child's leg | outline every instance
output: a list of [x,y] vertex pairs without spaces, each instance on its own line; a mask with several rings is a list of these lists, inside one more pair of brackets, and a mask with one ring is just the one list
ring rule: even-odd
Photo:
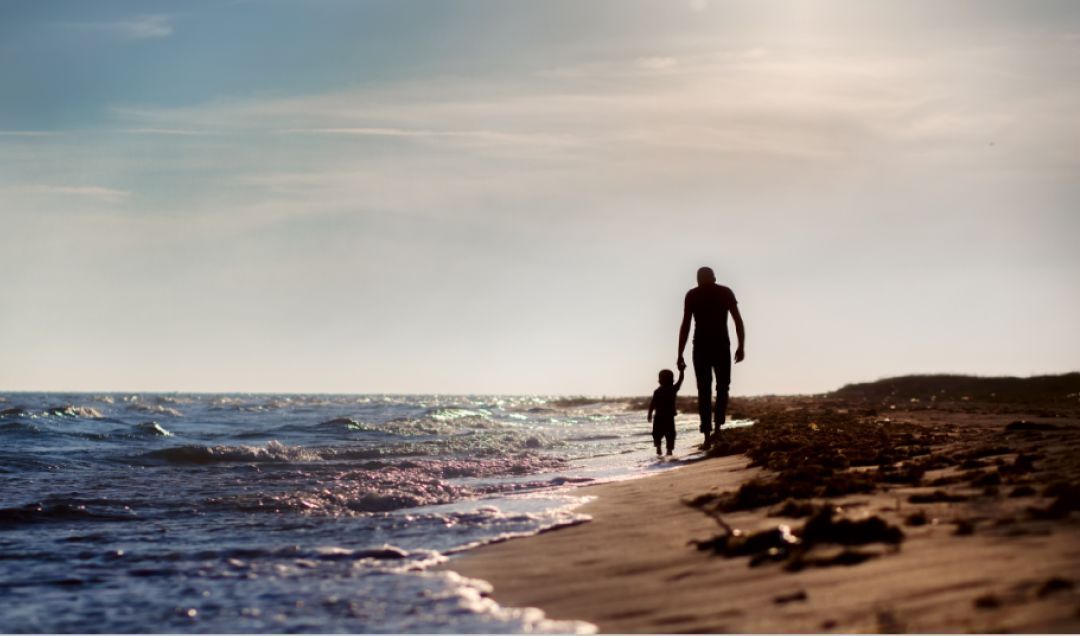
[[676,432],[674,430],[670,430],[665,437],[666,437],[666,441],[667,455],[672,455],[675,443]]
[[663,435],[654,432],[653,437],[654,443],[656,450],[657,455],[661,455],[661,442],[663,438]]

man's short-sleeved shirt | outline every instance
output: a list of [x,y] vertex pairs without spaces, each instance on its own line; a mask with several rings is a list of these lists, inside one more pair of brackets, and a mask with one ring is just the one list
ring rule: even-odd
[[713,284],[708,286],[694,288],[687,292],[685,299],[685,310],[693,316],[695,325],[693,341],[695,346],[718,345],[729,345],[728,324],[728,313],[736,307],[737,301],[731,289],[721,285]]

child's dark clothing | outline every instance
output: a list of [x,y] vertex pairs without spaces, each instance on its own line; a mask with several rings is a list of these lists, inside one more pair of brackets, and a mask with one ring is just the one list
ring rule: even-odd
[[654,412],[652,434],[655,446],[659,449],[662,440],[666,440],[666,447],[669,454],[673,451],[676,434],[675,424],[676,408],[676,396],[682,382],[681,376],[680,381],[674,385],[658,387],[654,392],[650,409]]

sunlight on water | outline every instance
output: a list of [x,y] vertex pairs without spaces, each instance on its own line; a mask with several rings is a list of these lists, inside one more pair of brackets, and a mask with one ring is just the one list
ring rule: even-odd
[[[2,624],[5,631],[98,631],[247,632],[258,631],[357,632],[590,632],[591,624],[547,621],[539,611],[501,608],[483,595],[483,584],[428,568],[472,546],[588,520],[575,510],[585,499],[572,490],[577,485],[630,477],[678,465],[654,460],[648,422],[625,402],[496,396],[216,395],[156,394],[4,394],[0,403],[0,576],[8,596]],[[699,435],[692,417],[680,417],[677,455],[687,456]]]

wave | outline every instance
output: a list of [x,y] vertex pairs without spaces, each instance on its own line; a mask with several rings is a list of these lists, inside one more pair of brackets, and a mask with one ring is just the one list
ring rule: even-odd
[[190,404],[195,402],[196,400],[190,397],[186,397],[171,395],[159,395],[155,397],[155,401],[160,404]]
[[450,459],[439,462],[437,466],[433,466],[440,476],[447,479],[460,478],[474,478],[513,475],[523,475],[561,468],[566,466],[565,459],[530,455],[520,455],[511,457],[500,457],[480,459]]
[[68,503],[56,503],[52,504],[32,503],[20,507],[0,508],[0,525],[13,525],[31,523],[58,521],[109,521],[132,520],[136,518],[133,514],[119,514],[88,510],[85,505]]
[[288,511],[306,515],[340,517],[361,516],[432,505],[450,503],[460,498],[460,490],[443,485],[425,490],[408,490],[392,487],[358,493],[344,486],[339,493],[326,490],[316,491],[306,491],[278,494],[246,494],[212,498],[204,501],[209,507],[244,512],[268,512],[277,514]]
[[191,555],[196,560],[204,561],[219,560],[223,561],[242,559],[250,560],[269,559],[304,559],[328,561],[368,559],[378,561],[400,561],[412,559],[427,560],[441,555],[436,551],[423,549],[408,550],[389,544],[384,544],[367,548],[354,549],[335,546],[325,546],[303,547],[296,545],[278,548],[233,548],[222,550],[204,550]]
[[[451,503],[479,495],[557,487],[586,481],[590,479],[558,476],[526,484],[501,482],[496,484],[454,483],[451,479],[526,475],[566,465],[563,460],[544,457],[527,456],[483,459],[437,459],[385,461],[368,461],[352,465],[342,462],[322,463],[307,469],[301,483],[281,484],[289,490],[234,493],[205,499],[203,503],[209,507],[242,512],[288,512],[319,516],[352,516],[390,512],[404,509]],[[201,453],[196,459],[206,461]]]
[[249,446],[232,446],[222,445],[209,447],[196,445],[186,445],[153,451],[140,456],[146,459],[162,461],[173,464],[190,464],[201,465],[221,463],[247,463],[251,462],[268,463],[307,462],[318,461],[323,458],[316,452],[299,446],[287,446],[275,440],[270,440],[265,447]]
[[45,409],[44,415],[48,416],[65,417],[78,417],[92,419],[100,419],[104,416],[98,411],[91,407],[79,406],[67,404],[67,405],[52,406]]
[[467,418],[491,419],[490,412],[484,409],[470,409],[459,407],[434,407],[426,410],[423,417],[425,417],[440,421],[449,421]]
[[621,439],[620,435],[605,435],[601,434],[599,435],[591,435],[568,438],[568,441],[581,442],[613,440]]
[[128,410],[143,413],[161,415],[166,415],[174,417],[182,417],[183,413],[176,409],[171,407],[165,406],[161,404],[148,404],[140,402],[132,402],[126,407]]
[[158,436],[169,437],[173,436],[173,433],[169,431],[156,422],[152,421],[146,421],[136,425],[135,429],[140,432]]
[[324,421],[318,424],[315,428],[334,429],[342,429],[356,431],[361,431],[380,432],[379,427],[372,425],[363,423],[350,417],[339,417],[330,420]]
[[37,434],[42,432],[37,426],[29,423],[18,421],[12,421],[0,425],[0,432],[11,433],[24,433]]
[[[422,450],[416,449],[410,452],[395,452],[394,448],[372,447],[347,447],[343,448],[329,448],[321,450],[319,454],[322,459],[343,461],[356,460],[375,460],[392,456],[422,456],[428,454]],[[367,462],[376,464],[380,462]]]

